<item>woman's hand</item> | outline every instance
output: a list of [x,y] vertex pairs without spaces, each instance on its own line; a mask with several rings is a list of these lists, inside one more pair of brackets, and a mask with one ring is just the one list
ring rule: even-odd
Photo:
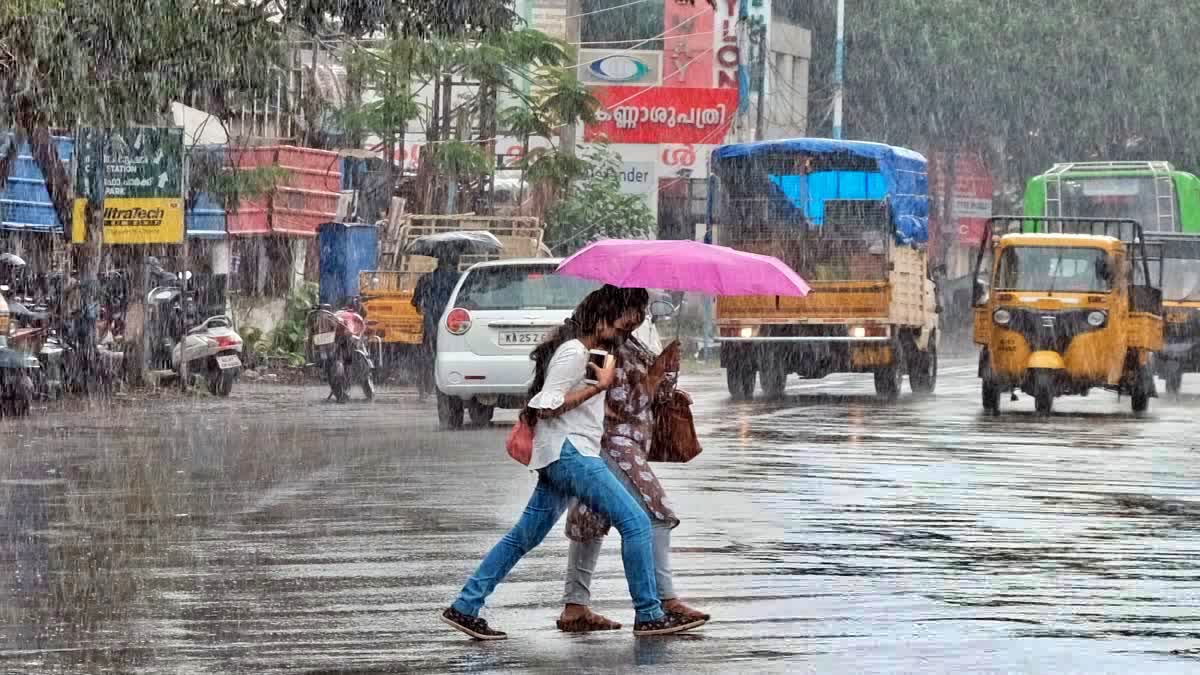
[[655,380],[659,380],[667,374],[679,371],[681,360],[681,345],[678,340],[674,340],[658,356],[649,371],[649,376]]
[[596,386],[603,391],[610,389],[615,381],[616,367],[616,358],[611,354],[607,355],[603,368],[598,367],[593,363],[589,362],[587,366],[592,376],[596,381]]

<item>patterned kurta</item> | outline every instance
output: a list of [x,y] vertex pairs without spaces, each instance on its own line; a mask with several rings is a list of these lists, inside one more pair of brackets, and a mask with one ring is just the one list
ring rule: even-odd
[[[618,362],[613,385],[607,393],[605,428],[601,444],[601,455],[618,478],[633,486],[650,518],[674,527],[679,523],[660,483],[647,460],[652,440],[654,424],[652,406],[656,399],[661,400],[673,392],[678,373],[670,373],[662,378],[657,392],[648,392],[648,372],[656,356],[631,336],[618,351]],[[576,501],[568,514],[566,533],[569,538],[578,541],[589,541],[606,535],[611,527],[607,517]]]

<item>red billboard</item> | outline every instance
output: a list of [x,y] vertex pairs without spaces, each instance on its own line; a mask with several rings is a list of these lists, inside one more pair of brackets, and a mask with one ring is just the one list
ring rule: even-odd
[[690,4],[676,0],[664,0],[663,78],[661,83],[665,86],[704,88],[713,87],[713,42],[714,18],[712,8],[705,3]]
[[[978,244],[983,236],[987,220],[992,214],[993,182],[989,169],[979,153],[961,152],[956,155],[954,168],[953,223],[939,223],[940,234],[956,239],[960,244],[973,246]],[[945,153],[936,152],[931,155],[929,183],[932,198],[937,201],[936,207],[939,213],[944,203],[944,176],[949,170]]]
[[722,143],[736,112],[738,93],[736,89],[665,87],[642,88],[638,87],[613,86],[592,88],[591,92],[600,102],[596,123],[585,126],[585,141],[606,140],[613,143],[656,144],[662,143],[681,144],[709,144]]

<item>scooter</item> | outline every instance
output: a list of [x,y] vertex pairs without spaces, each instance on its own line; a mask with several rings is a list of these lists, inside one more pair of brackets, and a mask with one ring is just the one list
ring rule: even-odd
[[366,320],[351,306],[334,312],[329,304],[310,309],[306,322],[308,335],[306,343],[308,365],[319,368],[330,386],[330,397],[343,404],[349,399],[349,388],[359,384],[367,401],[374,398],[374,365],[368,353],[367,345],[370,338]]
[[148,292],[147,303],[161,310],[169,309],[172,318],[168,323],[174,328],[162,336],[163,344],[159,347],[160,353],[169,347],[171,369],[181,374],[185,363],[190,376],[202,375],[205,379],[210,393],[222,397],[229,396],[242,366],[243,340],[233,327],[229,318],[225,316],[212,316],[180,335],[194,312],[184,307],[185,298],[182,289],[175,287],[158,287]]

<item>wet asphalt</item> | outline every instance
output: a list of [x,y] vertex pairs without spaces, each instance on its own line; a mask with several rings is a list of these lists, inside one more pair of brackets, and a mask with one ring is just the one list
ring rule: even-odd
[[532,476],[503,453],[506,413],[490,428],[440,433],[433,408],[402,388],[385,389],[374,403],[328,404],[322,388],[241,383],[231,399],[158,397],[45,410],[31,421],[0,420],[0,673],[620,672],[642,667],[652,672],[846,672],[1061,673],[1200,672],[1200,467],[1195,412],[1200,406],[1200,376],[1186,379],[1182,399],[1158,399],[1141,419],[1111,393],[1059,400],[1051,418],[1035,417],[1031,398],[1005,403],[1002,417],[983,417],[972,359],[944,360],[936,397],[877,402],[868,376],[836,376],[814,382],[792,379],[784,401],[731,403],[720,370],[700,370],[682,378],[691,394],[705,452],[691,464],[657,468],[683,520],[674,537],[675,584],[688,602],[715,615],[710,625],[682,637],[634,640],[616,536],[605,547],[594,589],[597,609],[627,624],[626,632],[579,636],[555,631],[567,545],[559,526],[492,597],[484,616],[513,637],[505,643],[471,643],[436,620],[486,550],[516,520],[533,484]]

